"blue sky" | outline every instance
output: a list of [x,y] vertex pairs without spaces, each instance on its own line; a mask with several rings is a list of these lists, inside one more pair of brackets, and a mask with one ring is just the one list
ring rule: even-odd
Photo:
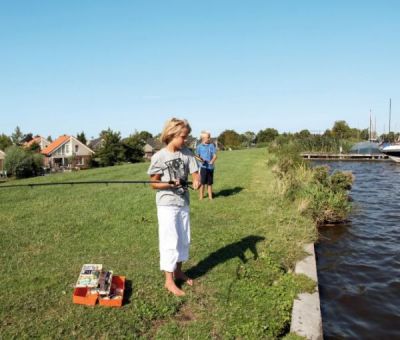
[[378,133],[388,129],[389,98],[392,98],[392,130],[400,131],[400,70],[399,65],[400,1],[288,1],[238,1],[232,0],[172,1],[103,1],[99,0],[37,1],[0,1],[0,133],[11,134],[17,125],[25,132],[55,137],[84,131],[88,138],[98,136],[100,131],[109,127],[126,136],[137,130],[158,133],[167,119],[174,116],[189,119],[195,135],[205,128],[216,135],[227,129],[233,129],[240,133],[272,127],[282,132],[306,129],[319,132],[331,127],[336,120],[346,120],[351,127],[368,128],[370,108],[377,123]]

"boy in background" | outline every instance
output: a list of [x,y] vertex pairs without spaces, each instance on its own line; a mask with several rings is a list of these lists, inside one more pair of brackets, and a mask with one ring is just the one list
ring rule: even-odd
[[207,184],[208,197],[211,201],[213,199],[212,194],[212,190],[214,171],[214,164],[217,158],[215,145],[211,141],[211,134],[207,131],[202,131],[200,136],[201,138],[201,144],[197,146],[196,150],[196,154],[201,160],[200,176],[200,180],[199,199],[202,200],[204,195],[204,189]]

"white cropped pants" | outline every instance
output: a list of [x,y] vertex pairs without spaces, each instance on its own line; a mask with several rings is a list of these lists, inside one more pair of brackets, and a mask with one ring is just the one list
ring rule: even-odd
[[176,206],[157,206],[157,211],[159,227],[159,240],[160,262],[160,267],[161,271],[174,272],[177,262],[182,262],[188,260],[189,256],[190,234],[190,227],[189,206],[182,207]]

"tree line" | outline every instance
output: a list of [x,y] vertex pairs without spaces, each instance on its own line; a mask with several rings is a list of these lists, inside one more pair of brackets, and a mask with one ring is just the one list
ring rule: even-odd
[[[340,148],[346,153],[355,142],[369,139],[371,132],[367,129],[361,129],[352,128],[343,120],[335,122],[332,128],[327,130],[322,134],[313,134],[306,129],[293,133],[280,133],[274,128],[261,129],[257,133],[250,131],[239,133],[231,129],[225,130],[216,137],[224,149],[238,149],[252,147],[262,147],[272,143],[280,145],[291,143],[297,143],[300,151],[312,151],[337,152]],[[144,152],[143,148],[147,140],[154,137],[151,133],[146,131],[136,131],[127,137],[122,139],[121,133],[109,128],[100,132],[99,136],[100,142],[91,161],[91,166],[110,166],[125,162],[139,162],[144,161]],[[27,142],[31,141],[34,137],[32,133],[25,133],[17,126],[12,134],[8,137],[5,133],[0,134],[0,150],[5,150],[7,155],[5,164],[8,174],[19,177],[28,177],[39,173],[43,163],[43,157],[40,153],[40,146],[34,142],[27,148],[22,146]],[[399,139],[399,133],[390,132],[379,137],[382,142],[393,142]],[[76,135],[77,139],[86,145],[88,141],[83,131]],[[46,139],[52,143],[51,135]]]
[[[314,134],[306,129],[293,133],[279,133],[277,129],[271,128],[262,129],[256,133],[250,131],[240,134],[232,130],[225,130],[219,135],[218,139],[226,148],[237,149],[253,146],[260,147],[265,146],[272,142],[283,144],[293,142],[297,142],[301,145],[301,149],[305,151],[337,151],[341,145],[350,146],[356,142],[369,139],[369,129],[361,129],[352,128],[343,120],[335,122],[332,128],[326,130],[321,134]],[[391,141],[394,141],[399,134],[390,133],[394,135]],[[384,140],[388,141],[386,135],[381,136]]]

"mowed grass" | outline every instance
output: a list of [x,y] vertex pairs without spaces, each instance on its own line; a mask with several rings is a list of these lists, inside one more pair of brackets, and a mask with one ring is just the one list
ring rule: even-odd
[[[183,298],[177,298],[167,293],[163,286],[163,276],[159,269],[157,226],[155,192],[146,185],[84,185],[5,189],[0,189],[0,333],[2,338],[139,338],[179,339],[230,338],[275,338],[287,335],[293,298],[301,291],[314,289],[309,280],[291,273],[294,262],[303,255],[301,244],[315,240],[316,231],[312,221],[299,215],[295,207],[280,196],[272,173],[267,164],[268,155],[264,148],[240,151],[220,152],[215,175],[215,201],[199,201],[197,192],[191,192],[191,220],[192,234],[191,257],[183,268],[196,279],[194,288],[182,286],[187,295]],[[116,309],[98,306],[90,307],[72,304],[73,287],[83,263],[101,263],[116,274],[127,276],[128,286],[123,307]],[[47,181],[110,180],[137,180],[148,179],[146,172],[148,163],[103,168],[13,182],[14,183],[34,183]]]

